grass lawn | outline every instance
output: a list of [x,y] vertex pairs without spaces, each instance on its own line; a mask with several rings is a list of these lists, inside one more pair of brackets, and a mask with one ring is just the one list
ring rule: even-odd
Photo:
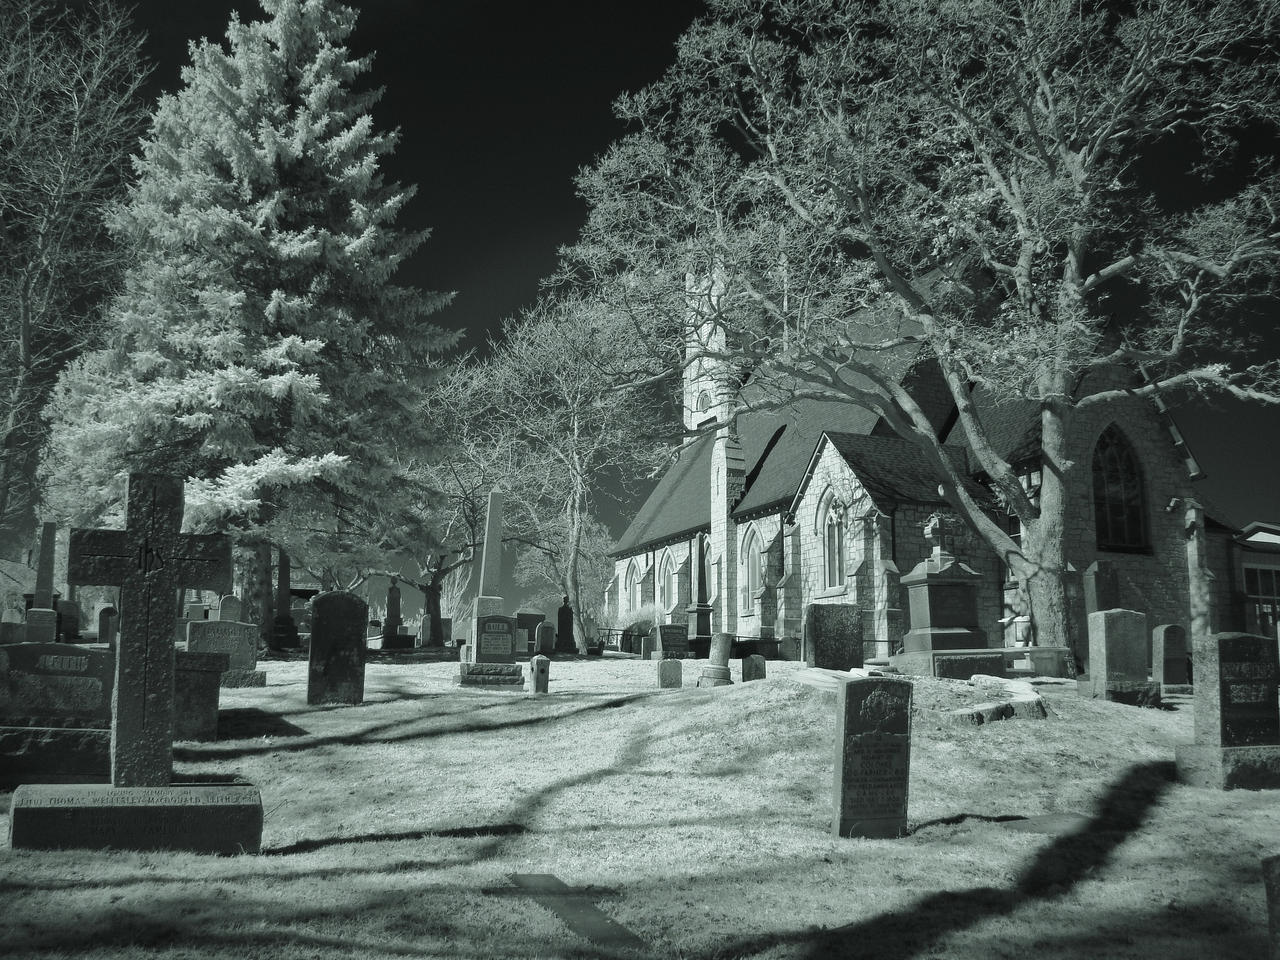
[[[1193,738],[1190,702],[1171,710],[1139,709],[1055,694],[1048,719],[957,727],[946,711],[988,698],[965,683],[916,678],[910,794],[911,835],[897,840],[840,840],[830,837],[834,697],[788,678],[799,665],[771,662],[768,680],[708,690],[692,689],[699,664],[686,660],[684,690],[657,691],[655,663],[613,658],[552,662],[549,696],[486,692],[455,687],[456,663],[371,663],[361,707],[307,707],[304,662],[266,662],[267,688],[222,691],[221,741],[176,746],[176,776],[237,774],[260,787],[266,813],[262,855],[233,857],[115,852],[0,852],[0,956],[58,958],[601,957],[638,954],[585,941],[541,901],[502,893],[514,874],[553,874],[647,944],[646,956],[702,958],[1038,958],[1253,959],[1266,956],[1266,903],[1258,860],[1280,851],[1280,792],[1206,792],[1173,783],[1174,744]],[[1080,813],[1056,832],[1026,833],[995,818]]]

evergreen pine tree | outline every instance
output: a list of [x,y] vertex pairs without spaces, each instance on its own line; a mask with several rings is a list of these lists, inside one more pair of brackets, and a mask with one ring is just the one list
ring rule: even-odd
[[86,356],[66,371],[49,409],[51,440],[45,475],[48,502],[69,522],[113,514],[130,469],[178,471],[188,478],[188,503],[219,523],[270,524],[272,541],[339,549],[364,508],[392,488],[398,474],[397,451],[425,439],[415,409],[435,355],[457,338],[422,319],[450,299],[393,282],[395,270],[429,233],[395,228],[395,219],[415,190],[385,180],[379,164],[394,149],[397,135],[376,130],[369,112],[382,92],[353,90],[372,58],[354,57],[346,45],[357,13],[331,0],[261,0],[270,19],[245,24],[233,14],[223,45],[207,41],[193,44],[180,91],[161,99],[135,165],[136,182],[111,227],[136,247],[138,260],[110,311],[118,330],[111,348]]

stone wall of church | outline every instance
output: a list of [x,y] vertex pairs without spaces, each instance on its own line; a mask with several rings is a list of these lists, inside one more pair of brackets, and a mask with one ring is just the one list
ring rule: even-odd
[[[782,530],[782,514],[778,513],[754,518],[738,524],[736,529],[738,565],[737,580],[739,593],[735,628],[731,631],[741,636],[759,637],[775,635],[777,615],[777,583],[780,575],[779,564],[769,554]],[[759,550],[766,551],[765,573],[761,580],[762,585],[761,596],[746,596],[744,587],[747,582],[746,563],[759,563]],[[748,540],[754,540],[754,547],[748,552]],[[782,546],[779,542],[774,551],[780,551]]]

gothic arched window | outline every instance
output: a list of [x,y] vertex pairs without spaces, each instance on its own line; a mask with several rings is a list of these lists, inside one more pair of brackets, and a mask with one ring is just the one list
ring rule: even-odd
[[636,565],[633,561],[628,567],[625,581],[629,607],[633,611],[638,609],[642,604],[640,595],[642,578]]
[[744,539],[742,553],[742,575],[741,579],[742,597],[742,609],[745,614],[753,611],[756,593],[762,588],[762,572],[764,557],[760,540],[754,527],[750,527]]
[[1144,551],[1150,548],[1145,492],[1140,464],[1130,442],[1114,424],[1102,433],[1095,448],[1092,467],[1097,548],[1101,550],[1118,551]]
[[705,413],[711,408],[711,397],[708,391],[703,390],[698,395],[695,408],[698,413]]
[[664,611],[669,609],[677,602],[675,564],[670,551],[665,551],[658,567],[658,581],[659,605]]
[[833,492],[828,490],[822,499],[819,511],[819,532],[822,537],[825,578],[825,587],[830,588],[842,586],[845,582],[845,536],[843,510],[835,503]]

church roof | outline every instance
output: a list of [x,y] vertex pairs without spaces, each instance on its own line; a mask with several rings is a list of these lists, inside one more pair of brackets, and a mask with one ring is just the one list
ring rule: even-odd
[[[832,445],[844,460],[878,508],[883,509],[899,503],[946,504],[945,498],[940,494],[938,476],[922,449],[914,442],[898,437],[858,435],[826,430],[823,440]],[[822,452],[822,442],[814,451],[803,480],[797,485],[791,509],[804,494],[812,474],[811,465],[816,463]],[[965,476],[968,472],[964,450],[948,449],[947,453]],[[989,494],[969,480],[968,487],[970,494],[981,500],[989,499]]]
[[688,537],[699,531],[710,530],[709,495],[711,479],[710,466],[714,437],[709,435],[700,438],[680,452],[676,460],[666,471],[620,538],[614,550],[614,555],[625,555],[639,552],[640,548]]

